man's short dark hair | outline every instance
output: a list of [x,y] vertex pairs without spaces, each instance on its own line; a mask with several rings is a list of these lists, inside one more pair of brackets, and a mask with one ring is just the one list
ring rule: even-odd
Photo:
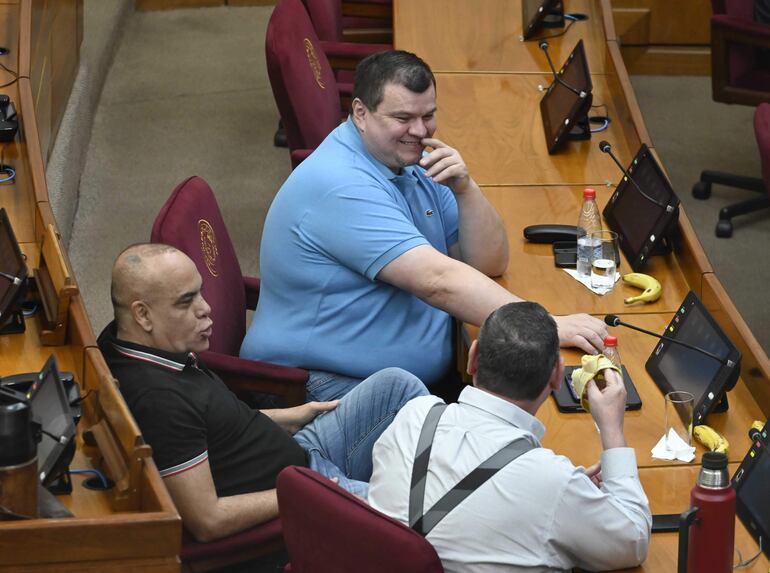
[[403,86],[413,92],[420,94],[426,91],[431,85],[435,86],[435,79],[429,66],[420,58],[414,54],[403,50],[391,50],[373,54],[367,57],[358,64],[356,68],[353,93],[353,99],[358,98],[369,110],[376,110],[383,99],[385,84],[392,83]]
[[556,322],[541,305],[532,302],[508,303],[493,312],[482,325],[478,338],[478,360],[475,380],[478,387],[515,400],[533,400],[538,397],[548,382],[559,355],[559,342]]

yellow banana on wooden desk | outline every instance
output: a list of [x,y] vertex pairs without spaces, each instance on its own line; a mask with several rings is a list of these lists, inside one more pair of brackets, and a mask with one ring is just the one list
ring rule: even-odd
[[698,425],[693,428],[693,435],[702,445],[711,451],[728,454],[729,444],[725,437],[709,426],[705,425]]
[[635,287],[643,289],[642,293],[636,296],[624,299],[624,304],[631,304],[640,301],[645,302],[653,302],[659,299],[662,293],[662,284],[656,279],[649,275],[641,273],[629,273],[622,277],[624,282]]

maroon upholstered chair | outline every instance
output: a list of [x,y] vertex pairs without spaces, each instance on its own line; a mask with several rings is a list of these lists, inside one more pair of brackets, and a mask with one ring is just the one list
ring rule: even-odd
[[251,391],[282,396],[288,406],[304,403],[307,371],[253,360],[241,359],[238,355],[246,330],[246,309],[255,309],[259,291],[259,278],[243,277],[234,248],[212,190],[202,178],[193,176],[185,180],[177,186],[156,217],[151,234],[151,241],[172,245],[186,254],[194,261],[203,280],[202,292],[211,308],[211,316],[214,322],[209,350],[200,354],[202,361],[236,393]]
[[770,102],[770,25],[757,23],[753,15],[753,0],[712,0],[713,15],[711,21],[712,63],[712,84],[713,100],[721,102],[748,105],[757,105],[762,102]]
[[711,194],[711,187],[713,183],[739,188],[760,193],[760,196],[722,208],[719,213],[719,218],[716,228],[716,236],[725,238],[732,236],[733,231],[732,218],[739,215],[745,214],[770,207],[770,103],[762,103],[755,109],[754,120],[754,129],[760,156],[762,168],[762,179],[736,175],[713,171],[702,171],[699,182],[694,185],[692,192],[694,197],[701,199],[707,199]]
[[275,519],[268,522],[218,540],[205,543],[197,542],[186,532],[184,532],[182,550],[180,555],[184,571],[197,573],[204,571],[217,570],[227,566],[281,551],[284,547],[280,519]]
[[268,23],[266,38],[266,56],[268,73],[275,100],[283,122],[294,168],[311,151],[316,148],[331,131],[340,123],[341,111],[339,89],[331,68],[301,0],[281,0],[275,8]]
[[331,481],[310,469],[291,466],[279,473],[277,484],[278,499],[284,537],[290,562],[286,569],[292,573],[431,573],[441,573],[443,568],[435,549],[424,537],[397,521],[375,510]]

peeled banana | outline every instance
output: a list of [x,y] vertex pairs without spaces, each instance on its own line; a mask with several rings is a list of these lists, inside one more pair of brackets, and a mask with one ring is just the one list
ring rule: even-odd
[[662,293],[662,287],[659,281],[653,277],[649,275],[641,273],[629,273],[622,277],[624,282],[639,288],[644,289],[640,295],[624,299],[624,304],[631,304],[638,301],[647,302],[653,302],[659,299]]
[[725,437],[709,426],[705,425],[698,425],[693,428],[693,435],[702,445],[711,451],[728,454],[729,444]]

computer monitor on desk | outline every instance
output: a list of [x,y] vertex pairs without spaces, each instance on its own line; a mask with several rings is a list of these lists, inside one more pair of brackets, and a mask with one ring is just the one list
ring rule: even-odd
[[580,140],[589,139],[591,135],[588,117],[592,102],[592,82],[582,39],[580,40],[566,60],[561,70],[557,73],[540,102],[540,108],[548,154],[554,154],[568,140]]
[[522,0],[522,40],[528,40],[544,28],[564,27],[564,17],[563,4],[561,0]]
[[0,334],[19,333],[25,330],[23,317],[20,306],[25,296],[28,272],[24,257],[15,236],[7,213],[4,208],[0,208]]

